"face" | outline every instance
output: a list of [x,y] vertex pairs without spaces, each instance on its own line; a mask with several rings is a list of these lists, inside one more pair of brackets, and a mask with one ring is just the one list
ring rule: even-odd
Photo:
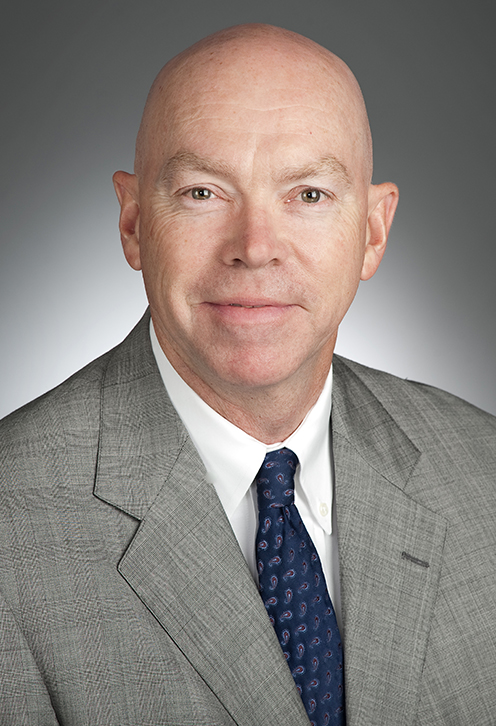
[[371,277],[380,260],[390,222],[384,210],[395,196],[393,187],[369,187],[364,179],[363,154],[357,134],[349,133],[349,119],[353,104],[329,81],[327,93],[322,93],[322,78],[312,81],[284,68],[253,85],[253,70],[246,58],[228,71],[206,61],[199,80],[197,69],[177,85],[165,108],[159,108],[143,169],[139,177],[117,173],[115,180],[122,206],[121,229],[126,258],[135,269],[142,269],[155,327],[160,342],[171,362],[193,388],[200,382],[220,395],[287,384],[312,386],[327,375],[339,325],[354,296],[360,277]]

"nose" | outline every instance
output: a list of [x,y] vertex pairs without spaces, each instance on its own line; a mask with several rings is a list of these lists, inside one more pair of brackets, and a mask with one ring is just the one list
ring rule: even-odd
[[265,267],[272,264],[281,264],[287,258],[288,252],[287,245],[284,241],[278,227],[275,213],[260,206],[246,204],[240,209],[231,229],[222,252],[224,264],[235,266],[243,266],[254,269]]

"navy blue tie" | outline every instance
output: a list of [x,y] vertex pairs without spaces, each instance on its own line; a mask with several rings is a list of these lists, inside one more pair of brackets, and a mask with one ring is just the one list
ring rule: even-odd
[[267,454],[256,478],[259,509],[259,525],[256,543],[260,593],[311,722],[312,726],[345,725],[342,646],[334,610],[327,589],[319,557],[294,503],[294,475],[299,460],[291,450],[285,448]]

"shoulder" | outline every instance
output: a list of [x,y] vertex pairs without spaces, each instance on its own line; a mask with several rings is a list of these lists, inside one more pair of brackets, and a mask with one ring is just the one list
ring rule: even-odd
[[54,461],[66,457],[67,465],[74,467],[79,456],[81,461],[90,452],[93,457],[98,445],[102,392],[105,387],[115,387],[116,383],[139,377],[147,366],[141,361],[149,362],[149,358],[143,350],[149,340],[148,333],[149,316],[145,315],[124,341],[77,372],[55,388],[7,416],[0,423],[0,479],[13,481],[21,474],[31,474],[33,480],[52,465]]
[[45,438],[49,437],[53,445],[57,441],[58,433],[64,430],[73,430],[78,427],[86,431],[91,421],[98,417],[99,400],[101,383],[109,356],[109,352],[89,364],[55,388],[10,414],[0,421],[0,449],[2,453],[9,452],[13,446],[32,450],[40,437]]
[[27,511],[46,510],[49,501],[56,501],[65,482],[71,482],[81,491],[91,491],[94,475],[98,444],[100,417],[100,388],[109,353],[93,362],[54,389],[14,412],[0,422],[0,496],[2,503],[0,510],[0,518],[12,516],[24,518]]
[[94,360],[53,389],[10,414],[0,421],[0,450],[24,439],[36,440],[38,434],[49,432],[52,438],[61,427],[72,431],[78,427],[84,429],[95,417],[99,418],[99,412],[102,384],[107,383],[111,386],[121,380],[139,376],[142,368],[146,368],[150,355],[142,349],[149,343],[148,330],[149,316],[147,312],[124,341]]
[[486,435],[488,439],[493,441],[496,449],[496,417],[466,401],[444,390],[422,383],[400,378],[394,375],[368,367],[336,355],[333,363],[335,375],[342,383],[345,388],[351,389],[353,395],[363,395],[363,391],[372,396],[383,406],[403,430],[415,438],[415,430],[450,432],[467,437]]
[[487,535],[493,538],[496,509],[496,417],[449,393],[431,386],[407,380],[342,359],[335,359],[333,409],[336,413],[338,434],[346,436],[362,456],[369,456],[374,451],[375,462],[401,458],[401,453],[410,450],[412,445],[417,452],[418,464],[405,489],[408,494],[431,509],[444,514],[450,520],[460,522],[469,510],[473,512],[472,521],[487,522]]

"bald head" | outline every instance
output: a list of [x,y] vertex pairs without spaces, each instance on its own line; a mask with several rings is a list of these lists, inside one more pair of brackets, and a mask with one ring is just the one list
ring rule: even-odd
[[137,139],[136,149],[135,172],[140,179],[153,169],[160,160],[156,157],[156,150],[163,147],[168,130],[177,118],[178,111],[188,107],[194,116],[196,101],[200,96],[214,102],[230,102],[233,106],[240,100],[249,107],[264,108],[278,104],[288,105],[302,103],[311,106],[329,118],[329,123],[346,130],[359,175],[367,185],[372,176],[372,144],[366,109],[358,83],[348,66],[334,54],[306,37],[282,28],[261,24],[247,24],[224,29],[201,40],[169,61],[159,73],[150,90]]

